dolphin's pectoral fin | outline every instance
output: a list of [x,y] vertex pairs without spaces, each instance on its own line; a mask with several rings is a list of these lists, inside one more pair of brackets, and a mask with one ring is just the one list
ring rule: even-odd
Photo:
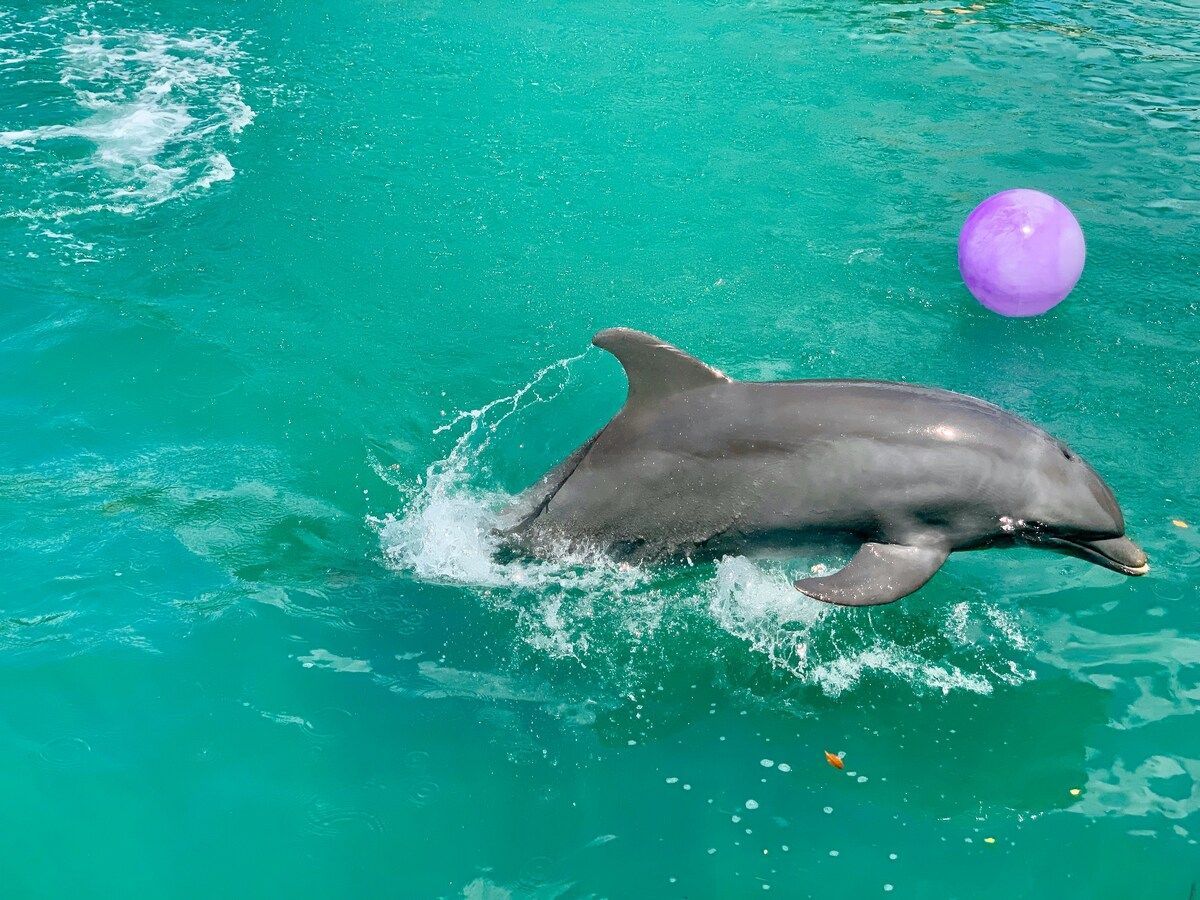
[[798,580],[795,584],[797,590],[820,601],[847,606],[869,606],[894,602],[916,591],[929,581],[945,561],[949,553],[947,548],[935,546],[915,546],[869,542],[863,544],[846,566],[832,575]]

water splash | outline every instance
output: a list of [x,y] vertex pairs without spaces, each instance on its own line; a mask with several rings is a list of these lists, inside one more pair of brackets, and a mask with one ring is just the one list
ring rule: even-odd
[[570,381],[570,366],[584,357],[586,353],[556,361],[538,371],[526,385],[479,408],[457,413],[451,420],[433,430],[435,435],[462,429],[447,455],[428,466],[423,481],[412,487],[398,482],[374,459],[372,465],[377,474],[409,497],[404,515],[369,520],[379,530],[386,557],[399,569],[410,571],[420,579],[493,587],[509,584],[533,586],[547,579],[556,581],[561,569],[554,565],[502,565],[495,560],[498,543],[492,531],[499,508],[510,498],[501,491],[479,487],[478,480],[484,473],[483,454],[502,425],[521,410],[535,404],[549,402],[559,396]]
[[1019,667],[1014,660],[978,647],[969,634],[986,630],[989,643],[1006,655],[1024,647],[1025,639],[1013,619],[989,604],[954,603],[942,619],[932,618],[925,623],[927,636],[913,646],[904,641],[905,629],[890,621],[878,623],[869,610],[842,610],[798,594],[793,585],[795,574],[782,567],[758,563],[740,556],[721,559],[707,588],[712,618],[730,634],[743,640],[772,664],[800,681],[817,686],[826,694],[835,697],[869,677],[887,677],[945,694],[957,689],[987,695],[997,683],[1017,684],[1035,677],[1033,671]]

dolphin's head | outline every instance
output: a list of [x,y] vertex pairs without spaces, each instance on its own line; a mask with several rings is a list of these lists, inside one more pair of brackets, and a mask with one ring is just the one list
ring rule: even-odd
[[1127,575],[1142,575],[1148,571],[1147,557],[1143,550],[1126,536],[1123,515],[1111,489],[1088,463],[1059,441],[1049,438],[1038,450],[1031,481],[1032,491],[1022,517],[1010,525],[1016,532],[1015,537],[1028,543],[1077,557]]

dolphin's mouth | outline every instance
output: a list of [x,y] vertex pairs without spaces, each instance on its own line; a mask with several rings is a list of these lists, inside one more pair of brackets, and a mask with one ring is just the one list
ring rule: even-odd
[[1140,547],[1127,537],[1122,537],[1099,540],[1085,540],[1046,535],[1039,535],[1036,542],[1063,553],[1074,556],[1129,576],[1144,576],[1149,570],[1147,555]]

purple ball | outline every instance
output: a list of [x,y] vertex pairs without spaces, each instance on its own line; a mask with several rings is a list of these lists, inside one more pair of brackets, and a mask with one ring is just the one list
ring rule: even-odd
[[958,257],[960,272],[967,287],[977,300],[989,309],[1006,316],[1031,316],[1043,313],[1062,301],[1073,289],[1082,272],[1086,254],[1084,237],[1078,222],[1068,208],[1055,198],[1035,190],[1013,189],[993,195],[978,205],[966,219],[959,236]]

